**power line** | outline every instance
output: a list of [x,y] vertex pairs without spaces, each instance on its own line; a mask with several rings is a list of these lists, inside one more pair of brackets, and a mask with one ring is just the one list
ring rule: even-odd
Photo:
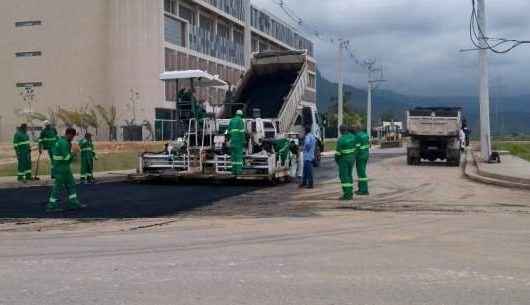
[[272,2],[278,6],[282,10],[285,15],[295,23],[298,28],[307,33],[312,35],[321,41],[334,45],[338,44],[343,46],[345,54],[351,58],[355,64],[360,66],[363,68],[368,69],[368,64],[371,59],[363,60],[359,59],[355,54],[351,48],[349,40],[345,40],[345,39],[328,35],[322,34],[325,32],[317,30],[318,28],[308,23],[302,18],[295,13],[293,9],[288,6],[285,0],[272,0]]
[[472,11],[470,19],[469,30],[470,39],[475,47],[480,50],[490,50],[495,53],[499,54],[503,54],[507,53],[511,51],[517,47],[524,44],[530,44],[530,41],[526,40],[516,40],[512,39],[500,38],[489,37],[484,34],[485,32],[478,21],[478,16],[476,0],[472,0]]

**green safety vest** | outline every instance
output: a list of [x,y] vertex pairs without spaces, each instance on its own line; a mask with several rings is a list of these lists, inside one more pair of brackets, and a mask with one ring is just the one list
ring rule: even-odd
[[56,129],[52,127],[48,128],[46,128],[41,131],[39,138],[39,147],[43,149],[48,150],[52,149],[54,145],[58,138]]
[[357,153],[357,158],[367,159],[369,156],[369,152],[370,146],[368,134],[365,132],[358,132],[356,135],[357,141],[356,145]]
[[70,165],[72,161],[73,157],[71,153],[71,143],[64,137],[60,137],[55,144],[52,150],[52,156],[55,170],[68,172],[71,171]]
[[31,142],[30,142],[28,134],[19,130],[18,129],[14,136],[13,141],[13,146],[16,152],[19,153],[28,152],[31,150],[30,147]]
[[84,158],[90,159],[95,157],[95,152],[93,143],[90,139],[90,141],[85,138],[79,141],[79,144],[81,152],[81,157]]
[[356,138],[352,133],[348,132],[342,135],[337,142],[337,144],[335,158],[337,161],[345,159],[353,159],[355,158],[356,150]]
[[230,138],[231,144],[232,145],[245,145],[246,140],[245,135],[246,131],[245,128],[245,124],[241,116],[237,115],[235,117],[230,120],[227,132]]

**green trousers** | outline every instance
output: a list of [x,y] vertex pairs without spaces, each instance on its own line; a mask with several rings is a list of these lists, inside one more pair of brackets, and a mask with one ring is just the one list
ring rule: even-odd
[[32,178],[32,171],[31,152],[26,150],[21,150],[21,151],[17,153],[17,181],[31,180]]
[[71,171],[60,171],[56,169],[56,175],[54,183],[51,192],[48,205],[48,209],[55,209],[59,207],[59,198],[65,189],[68,195],[67,206],[73,208],[79,208],[80,204],[78,199],[74,177]]
[[358,192],[362,194],[367,194],[369,193],[368,188],[368,178],[366,173],[366,169],[368,161],[368,158],[357,158],[356,163],[356,168],[358,179]]
[[50,175],[52,179],[55,177],[54,168],[52,153],[51,149],[48,149],[47,152],[49,157],[50,171]]
[[82,156],[81,158],[81,162],[80,175],[81,181],[89,181],[93,180],[93,174],[94,162],[92,157],[86,156]]
[[233,175],[239,175],[242,173],[243,163],[243,149],[241,146],[237,145],[233,145],[230,149],[231,161],[231,171]]
[[338,161],[339,171],[339,175],[343,192],[343,199],[353,199],[353,169],[356,161],[352,158],[342,158]]

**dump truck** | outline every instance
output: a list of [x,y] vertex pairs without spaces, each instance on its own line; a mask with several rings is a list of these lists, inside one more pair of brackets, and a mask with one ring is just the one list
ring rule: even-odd
[[[302,152],[300,146],[305,126],[310,126],[312,131],[319,140],[316,156],[319,161],[323,143],[319,117],[315,101],[306,100],[309,81],[307,55],[306,51],[288,51],[286,52],[275,52],[255,53],[251,61],[251,67],[246,71],[232,96],[222,106],[222,111],[215,113],[207,113],[201,118],[188,115],[184,122],[179,122],[177,126],[187,126],[184,134],[168,144],[163,152],[146,152],[139,155],[137,173],[131,176],[131,180],[142,180],[161,177],[169,178],[226,179],[286,181],[293,177],[301,175]],[[229,142],[225,134],[231,118],[238,109],[245,113],[245,128],[247,136],[247,144],[244,154],[243,174],[235,176],[231,175],[231,161],[229,151]],[[285,137],[289,142],[289,150],[287,162],[281,161],[273,143]],[[202,76],[191,83],[202,81],[203,87],[210,83],[215,86],[219,86],[217,77],[201,73]],[[193,78],[196,73],[179,73],[164,72],[160,79],[167,80],[175,79],[167,75],[185,75]]]
[[462,112],[461,108],[449,107],[417,107],[406,112],[407,134],[410,138],[407,148],[407,163],[410,165],[418,165],[423,160],[428,160],[432,162],[439,160],[446,161],[448,165],[455,166],[459,166],[461,157],[459,132],[462,126]]

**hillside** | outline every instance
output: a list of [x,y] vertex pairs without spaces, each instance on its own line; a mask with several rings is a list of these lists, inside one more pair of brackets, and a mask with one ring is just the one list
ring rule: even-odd
[[[373,98],[373,117],[374,122],[380,121],[382,115],[391,115],[397,120],[402,120],[407,109],[417,106],[449,106],[462,107],[466,118],[472,130],[479,130],[479,105],[477,97],[454,96],[455,97],[440,97],[432,96],[428,97],[403,95],[389,90],[375,90]],[[516,133],[523,134],[530,134],[530,96],[513,96],[500,98],[492,97],[491,113],[492,133],[497,134],[508,135]],[[337,84],[330,81],[325,78],[319,73],[317,73],[317,80],[318,92],[317,99],[320,111],[326,111],[336,101],[337,93]],[[345,101],[354,111],[361,112],[366,112],[366,107],[367,93],[366,89],[362,89],[356,88],[350,85],[344,85],[344,91],[346,96]]]

